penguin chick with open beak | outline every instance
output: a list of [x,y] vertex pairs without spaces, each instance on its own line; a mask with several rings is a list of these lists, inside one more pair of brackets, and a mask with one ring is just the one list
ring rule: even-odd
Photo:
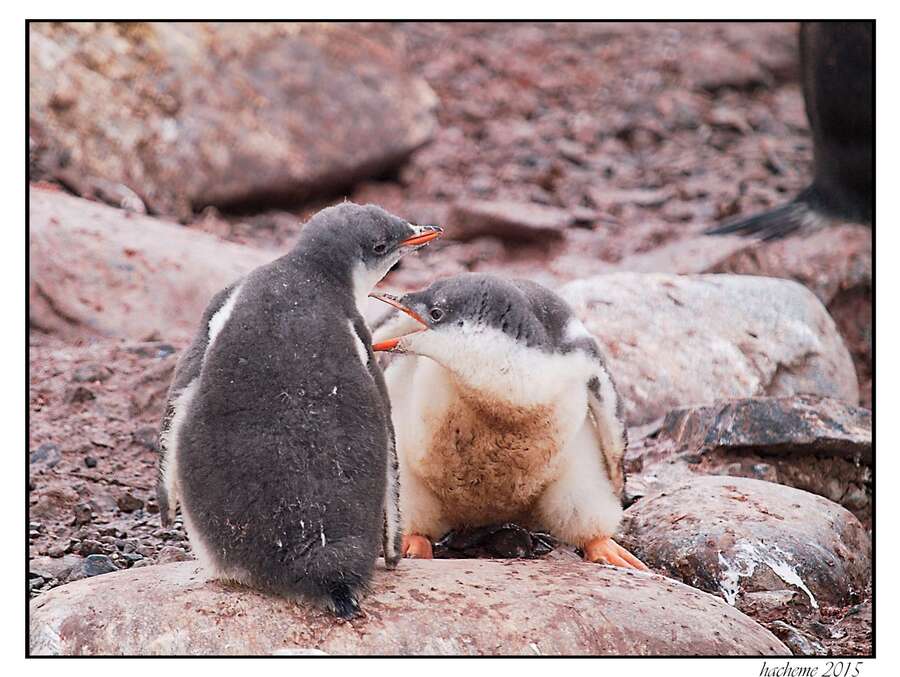
[[582,549],[586,560],[645,570],[640,561],[612,540],[622,515],[623,463],[627,433],[616,389],[596,343],[562,299],[536,283],[478,274],[467,274],[438,281],[425,290],[397,298],[384,294],[371,294],[402,312],[376,327],[374,349],[402,353],[388,365],[385,375],[392,402],[399,464],[405,555],[430,559],[433,541],[450,530],[513,521],[551,534]]
[[345,203],[320,211],[306,224],[293,251],[257,269],[216,295],[205,311],[198,334],[177,365],[161,429],[159,500],[163,525],[172,521],[179,500],[191,545],[211,575],[292,597],[302,595],[322,601],[342,618],[357,614],[359,590],[369,581],[380,544],[387,567],[394,568],[400,556],[397,469],[389,400],[383,376],[370,349],[371,336],[359,310],[373,287],[402,256],[441,234],[439,227],[412,225],[376,207]]

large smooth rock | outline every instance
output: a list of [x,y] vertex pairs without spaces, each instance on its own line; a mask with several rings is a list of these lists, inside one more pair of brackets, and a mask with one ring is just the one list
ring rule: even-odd
[[789,398],[753,398],[720,403],[710,406],[677,409],[669,413],[653,436],[635,442],[629,449],[625,466],[629,473],[627,493],[632,499],[687,481],[695,475],[727,475],[762,479],[788,485],[823,496],[848,508],[866,525],[871,521],[872,463],[871,411],[831,399],[808,396],[797,396]]
[[731,275],[689,275],[617,273],[569,282],[559,290],[601,345],[623,399],[629,425],[645,424],[678,407],[709,404],[719,400],[764,395],[780,396],[808,394],[832,397],[855,405],[859,398],[853,362],[830,316],[815,295],[797,282],[762,277]]
[[140,340],[155,333],[168,339],[191,336],[207,303],[213,295],[239,277],[274,258],[273,254],[236,244],[171,223],[109,207],[58,192],[32,188],[30,201],[29,318],[31,327],[70,339],[92,336],[122,337]]
[[434,114],[437,98],[423,79],[410,75],[388,29],[381,25],[357,25],[298,22],[214,23],[93,23],[39,22],[30,24],[29,128],[31,137],[44,151],[46,170],[77,189],[96,178],[128,186],[154,211],[181,217],[207,205],[231,205],[280,200],[294,201],[390,170],[430,139],[436,124]]
[[793,237],[736,251],[709,267],[707,272],[725,272],[788,278],[796,280],[811,289],[828,309],[844,339],[856,365],[862,405],[871,407],[873,301],[872,254],[873,228],[857,225],[845,224],[835,227],[826,228],[803,237]]
[[627,509],[621,528],[623,544],[650,567],[693,586],[718,595],[741,608],[748,608],[747,593],[788,590],[800,593],[806,605],[817,610],[821,605],[843,606],[858,603],[871,583],[870,540],[861,524],[850,512],[827,499],[790,487],[754,479],[710,476],[697,477],[639,501]]
[[730,273],[792,279],[802,283],[815,293],[829,311],[846,343],[856,366],[862,405],[871,406],[872,346],[872,229],[861,225],[841,224],[807,234],[768,242],[733,236],[702,236],[683,239],[628,257],[609,267],[611,272],[649,272],[687,274],[708,273]]
[[715,597],[660,576],[577,562],[462,560],[404,561],[394,573],[378,569],[369,595],[362,604],[366,615],[350,622],[338,622],[325,611],[235,586],[206,581],[194,561],[147,567],[75,582],[43,594],[31,604],[30,645],[32,654],[256,654],[316,652],[331,654],[489,654],[533,655],[550,654],[662,655],[789,655],[788,648],[761,626]]

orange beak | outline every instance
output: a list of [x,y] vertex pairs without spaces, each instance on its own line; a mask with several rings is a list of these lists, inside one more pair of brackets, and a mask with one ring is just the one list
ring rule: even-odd
[[383,351],[390,351],[396,348],[399,343],[400,338],[394,338],[372,344],[372,349],[374,352]]
[[[373,293],[369,293],[369,297],[374,298],[388,304],[404,313],[419,323],[423,327],[414,331],[404,335],[405,336],[428,329],[428,325],[418,313],[400,303],[398,298],[388,293]],[[389,351],[396,348],[403,336],[385,340],[372,345],[373,351]],[[430,234],[429,240],[438,236],[440,232],[436,234]]]
[[424,231],[402,241],[400,242],[401,246],[417,246],[425,244],[438,237],[443,233],[443,229],[437,226],[432,226],[421,226],[417,227]]

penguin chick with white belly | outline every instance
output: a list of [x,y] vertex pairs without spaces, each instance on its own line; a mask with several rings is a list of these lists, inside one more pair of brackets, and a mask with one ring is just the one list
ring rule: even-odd
[[358,610],[358,592],[369,580],[381,541],[386,566],[393,568],[401,555],[394,443],[387,389],[370,347],[371,337],[359,309],[373,287],[402,256],[441,234],[439,227],[411,225],[377,207],[345,203],[320,211],[306,224],[293,251],[256,270],[216,295],[205,311],[198,334],[177,365],[162,426],[159,498],[162,523],[170,523],[180,502],[189,539],[202,564],[212,575],[288,596],[303,595],[325,603],[340,617],[352,617]]
[[371,294],[405,313],[391,316],[375,329],[375,349],[405,354],[393,358],[384,374],[391,397],[400,473],[404,555],[430,559],[433,541],[450,530],[513,521],[535,529],[547,530],[559,539],[582,548],[586,560],[645,570],[645,565],[612,540],[622,515],[623,463],[627,434],[618,394],[595,341],[561,298],[534,282],[469,273],[436,282],[427,289],[398,298],[385,294]]

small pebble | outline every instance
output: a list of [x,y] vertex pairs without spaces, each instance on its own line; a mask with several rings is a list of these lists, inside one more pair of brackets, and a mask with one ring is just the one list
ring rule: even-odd
[[88,539],[81,542],[78,550],[79,554],[83,555],[102,554],[105,550],[100,542]]
[[95,399],[95,395],[94,392],[85,386],[80,385],[73,388],[68,389],[65,394],[64,399],[66,403],[73,404],[83,403]]
[[118,508],[123,512],[129,513],[144,507],[144,501],[135,496],[130,492],[126,493],[121,495],[116,500]]
[[166,563],[184,561],[190,560],[191,558],[185,550],[181,548],[173,546],[166,546],[161,549],[157,558],[157,562],[161,564]]
[[36,450],[31,452],[29,458],[30,464],[41,463],[51,468],[57,465],[61,459],[61,455],[59,449],[55,444],[49,443],[42,443]]
[[134,442],[152,451],[159,451],[158,440],[158,432],[155,426],[143,426],[133,431],[132,436]]
[[92,511],[91,506],[87,503],[79,503],[74,507],[75,519],[75,525],[84,525],[90,523],[92,519]]
[[108,556],[100,554],[91,554],[86,557],[82,565],[82,572],[85,577],[89,577],[118,571],[118,569]]
[[105,366],[94,363],[90,363],[81,366],[76,369],[73,375],[72,380],[77,383],[96,382],[101,382],[107,380],[112,374],[112,370]]

